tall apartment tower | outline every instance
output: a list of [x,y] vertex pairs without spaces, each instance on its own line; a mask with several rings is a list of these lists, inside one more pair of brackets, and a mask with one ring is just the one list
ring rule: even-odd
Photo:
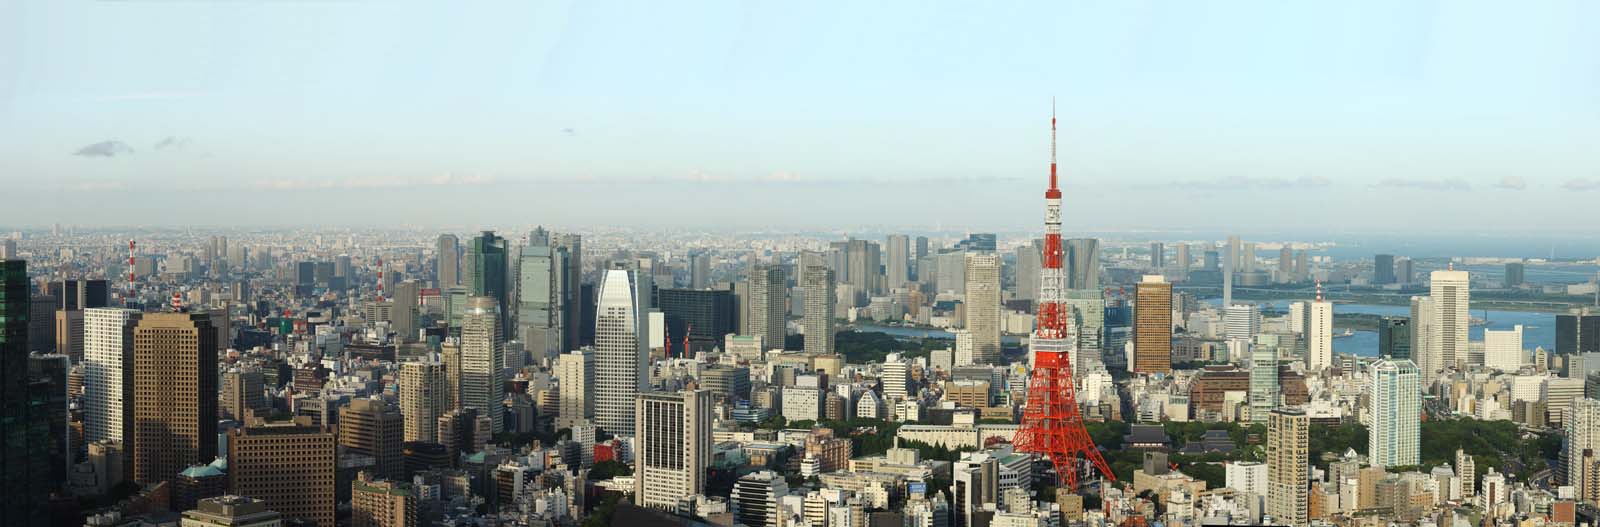
[[1411,325],[1409,337],[1412,359],[1419,367],[1425,384],[1431,382],[1442,368],[1442,363],[1434,349],[1434,333],[1437,321],[1435,316],[1436,306],[1433,298],[1424,296],[1413,296],[1410,300],[1410,317]]
[[1140,373],[1168,373],[1171,369],[1172,311],[1172,284],[1167,282],[1159,275],[1147,275],[1136,285],[1134,333],[1134,371]]
[[436,442],[437,418],[451,410],[447,373],[443,363],[436,361],[403,362],[399,366],[398,381],[400,393],[399,402],[403,424],[402,441]]
[[497,434],[503,431],[504,373],[504,353],[505,343],[499,302],[492,297],[474,296],[469,299],[463,317],[461,338],[460,407],[476,409],[479,415],[488,416],[492,423],[492,431]]
[[[1281,389],[1278,364],[1279,347],[1275,336],[1263,334],[1257,341],[1250,352],[1250,382],[1247,394],[1250,410],[1250,422],[1254,424],[1267,424],[1271,411],[1279,407],[1281,402]],[[1272,342],[1260,341],[1271,338]]]
[[1586,458],[1592,465],[1594,456],[1600,453],[1600,400],[1585,398],[1578,398],[1573,401],[1571,409],[1563,425],[1563,441],[1557,469],[1557,481],[1575,487],[1576,494],[1581,497],[1600,495],[1600,488],[1594,488],[1596,481],[1586,476],[1589,472],[1585,470]]
[[1462,496],[1471,496],[1475,494],[1475,484],[1476,480],[1475,463],[1474,458],[1463,450],[1458,448],[1455,455],[1456,462],[1455,467],[1457,471],[1457,476],[1461,481]]
[[404,426],[400,409],[380,399],[365,398],[353,400],[339,411],[338,441],[348,452],[371,457],[375,460],[374,474],[387,479],[396,479],[404,477],[402,450]]
[[1468,337],[1470,325],[1470,285],[1468,271],[1441,270],[1431,272],[1430,297],[1433,301],[1434,309],[1429,351],[1437,356],[1437,365],[1441,368],[1461,368],[1468,359]]
[[634,400],[644,390],[647,380],[647,357],[640,345],[638,304],[632,274],[626,269],[611,269],[606,272],[600,287],[596,318],[595,375],[594,392],[595,424],[606,431],[619,436],[634,436]]
[[1233,276],[1238,270],[1240,255],[1240,240],[1238,236],[1230,235],[1227,240],[1227,246],[1222,256],[1223,262],[1222,276],[1223,280],[1223,306],[1232,305],[1232,294]]
[[201,313],[145,313],[134,328],[134,405],[133,480],[142,484],[170,481],[189,466],[210,463],[216,456],[217,440],[218,366],[217,331],[209,314]]
[[804,351],[811,354],[830,355],[835,352],[835,304],[836,300],[834,272],[820,265],[805,267],[802,276],[804,299],[803,325],[805,330],[804,339]]
[[311,417],[300,416],[291,421],[270,423],[257,419],[231,431],[228,440],[228,475],[231,492],[261,500],[271,509],[280,513],[287,519],[299,519],[320,526],[335,526],[336,436],[326,427],[312,424]]
[[1018,246],[1015,252],[1015,279],[1014,298],[1031,300],[1036,299],[1039,293],[1043,262],[1042,257],[1042,249],[1037,242]]
[[559,382],[559,411],[557,421],[558,428],[570,428],[590,424],[595,414],[595,399],[592,394],[596,386],[596,354],[594,348],[582,348],[559,356],[556,366],[556,376]]
[[1190,270],[1191,262],[1192,262],[1188,243],[1178,243],[1176,249],[1175,266],[1181,276],[1186,276]]
[[1304,324],[1305,339],[1307,344],[1307,368],[1312,371],[1321,371],[1332,366],[1333,310],[1333,304],[1323,299],[1319,290],[1316,300],[1308,304],[1306,314],[1307,318]]
[[785,337],[786,289],[786,278],[782,267],[769,264],[759,264],[753,267],[749,275],[750,303],[749,310],[749,331],[751,335],[761,336],[768,348],[782,349]]
[[1374,466],[1388,467],[1417,465],[1420,461],[1419,451],[1419,422],[1421,418],[1421,401],[1418,370],[1411,360],[1381,359],[1371,366],[1368,387],[1368,400],[1371,423],[1368,428],[1369,436],[1369,462]]
[[1159,242],[1152,242],[1150,245],[1150,262],[1151,268],[1159,270],[1165,268],[1167,264],[1165,258],[1165,247],[1163,243]]
[[84,383],[84,442],[89,443],[108,439],[122,441],[123,446],[132,444],[131,436],[125,434],[133,430],[132,397],[134,367],[133,330],[143,314],[136,310],[116,308],[92,308],[84,311],[85,328]]
[[446,289],[461,285],[460,274],[460,247],[459,238],[453,234],[443,234],[438,238],[436,248],[436,281],[438,289]]
[[1266,513],[1271,516],[1275,524],[1300,526],[1309,524],[1309,435],[1310,419],[1299,407],[1274,410],[1269,416],[1267,453],[1268,475],[1268,490]]
[[637,395],[635,410],[640,429],[637,437],[635,495],[641,506],[674,509],[684,497],[704,493],[706,470],[709,466],[711,449],[711,394],[705,390],[688,390],[675,393],[648,393]]
[[1000,257],[994,253],[967,253],[965,265],[966,287],[965,300],[966,328],[973,338],[972,358],[975,364],[998,364],[1001,358],[1000,320],[1001,275]]
[[884,266],[885,270],[886,289],[903,288],[909,280],[910,258],[910,239],[907,235],[899,234],[892,234],[887,236],[885,245],[886,257]]

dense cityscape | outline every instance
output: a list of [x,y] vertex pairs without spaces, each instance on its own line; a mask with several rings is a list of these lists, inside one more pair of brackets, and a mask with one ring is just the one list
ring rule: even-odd
[[0,318],[0,527],[1600,527],[1600,237],[1594,227],[1600,184],[1600,1],[1171,2],[580,2],[568,0],[184,1],[0,0]]
[[1052,160],[1042,235],[888,233],[879,238],[794,234],[650,234],[624,230],[443,233],[364,230],[121,230],[63,226],[13,232],[3,240],[4,473],[6,525],[351,525],[358,526],[701,525],[761,527],[985,527],[1270,525],[1570,525],[1594,521],[1600,485],[1600,324],[1595,260],[1380,254],[1333,259],[1334,243],[1243,239],[1127,240],[1063,237],[1060,188]]

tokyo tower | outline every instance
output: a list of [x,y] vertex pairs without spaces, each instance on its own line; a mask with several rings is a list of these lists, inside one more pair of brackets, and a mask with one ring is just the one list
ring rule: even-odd
[[1040,274],[1040,290],[1036,305],[1036,328],[1029,345],[1035,359],[1022,424],[1014,444],[1018,451],[1038,454],[1049,459],[1055,469],[1060,484],[1074,491],[1078,489],[1082,460],[1087,459],[1107,481],[1116,479],[1086,430],[1076,399],[1071,357],[1076,345],[1069,330],[1064,296],[1065,282],[1061,233],[1061,192],[1057,185],[1057,171],[1055,145],[1056,121],[1052,106],[1051,127],[1051,158],[1049,187],[1046,192],[1045,235]]

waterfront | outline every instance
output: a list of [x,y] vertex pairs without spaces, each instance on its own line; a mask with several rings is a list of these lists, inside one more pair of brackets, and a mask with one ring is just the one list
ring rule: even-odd
[[[1484,329],[1509,329],[1518,324],[1524,325],[1524,348],[1530,350],[1540,346],[1553,352],[1555,340],[1555,314],[1523,311],[1491,310],[1473,310],[1471,316],[1488,320],[1486,325],[1471,327],[1469,335],[1470,340],[1482,340]],[[1377,356],[1378,338],[1376,331],[1356,331],[1353,336],[1334,339],[1334,352],[1347,353],[1363,356]],[[1345,304],[1335,303],[1334,314],[1366,314],[1382,316],[1410,316],[1410,306],[1362,304]],[[1265,309],[1287,311],[1291,300],[1251,301]],[[1220,299],[1209,299],[1212,304],[1220,304]]]

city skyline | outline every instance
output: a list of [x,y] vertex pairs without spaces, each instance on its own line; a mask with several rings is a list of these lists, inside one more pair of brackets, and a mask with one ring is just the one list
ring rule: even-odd
[[[1049,150],[1042,129],[1051,97],[1059,100],[1065,230],[1208,228],[1327,230],[1329,217],[1304,213],[1304,203],[1359,203],[1370,212],[1340,218],[1338,230],[1512,231],[1578,224],[1600,161],[1583,140],[1599,131],[1591,39],[1576,21],[1592,19],[1596,6],[1579,2],[1516,6],[1219,6],[1078,6],[935,12],[878,5],[805,10],[774,6],[625,9],[569,4],[483,4],[455,12],[443,38],[409,39],[432,28],[438,13],[416,5],[274,4],[235,9],[218,5],[22,2],[0,8],[16,29],[0,60],[20,65],[0,79],[0,165],[3,181],[36,198],[9,209],[4,224],[89,223],[180,224],[169,211],[220,225],[370,224],[387,209],[407,209],[409,224],[522,221],[531,202],[553,223],[584,223],[595,205],[614,205],[620,220],[666,225],[717,225],[736,215],[775,227],[858,224],[864,211],[879,222],[1028,228],[1037,212],[1003,205],[1038,186]],[[432,198],[471,200],[481,206],[447,210],[415,206]],[[659,204],[692,201],[722,205],[662,213]],[[1152,205],[1146,215],[1118,214],[1133,196]],[[1251,204],[1244,214],[1211,214],[1230,201]],[[972,205],[932,211],[926,205],[955,198]],[[284,199],[316,213],[282,215]],[[230,27],[227,34],[164,27]],[[360,31],[322,31],[360,19]],[[297,44],[261,45],[266,34]],[[1506,211],[1494,216],[1465,214],[1474,208]],[[784,195],[775,202],[748,199],[755,195]],[[94,52],[113,41],[121,53]]]

